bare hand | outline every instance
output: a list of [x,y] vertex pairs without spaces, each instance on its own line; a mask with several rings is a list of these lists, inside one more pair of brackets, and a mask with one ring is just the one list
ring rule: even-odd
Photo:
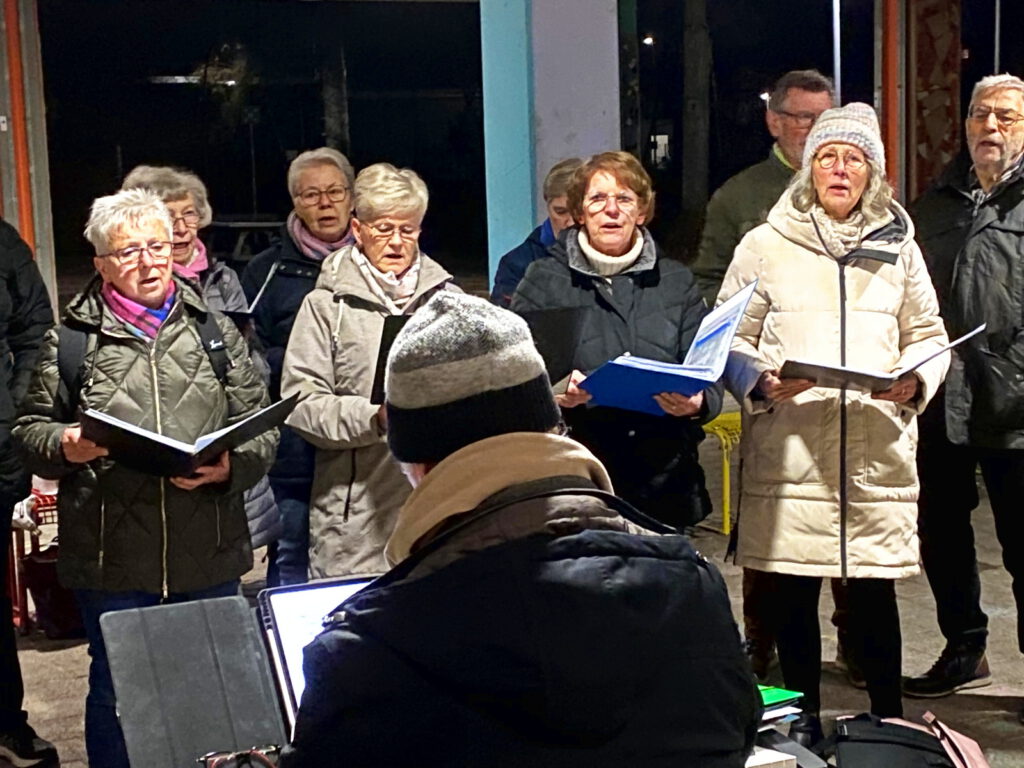
[[889,401],[897,403],[905,403],[916,398],[920,389],[920,381],[916,375],[912,373],[908,373],[899,378],[890,388],[879,392],[872,393],[871,397],[874,399]]
[[703,391],[691,396],[686,396],[678,393],[664,392],[653,397],[665,413],[672,416],[680,417],[693,416],[700,412],[703,402]]
[[183,490],[190,491],[205,484],[226,482],[230,476],[230,453],[226,451],[220,455],[215,463],[198,467],[193,476],[185,477],[170,477],[170,483]]
[[376,416],[380,434],[386,433],[388,424],[387,423],[387,413],[386,404],[382,403],[380,406]]
[[761,374],[756,387],[766,398],[776,402],[781,402],[789,399],[815,386],[815,382],[807,379],[788,378],[782,379],[778,377],[779,370],[766,370]]
[[567,408],[572,408],[587,402],[592,398],[591,394],[582,389],[578,386],[586,377],[580,370],[575,370],[570,374],[568,385],[565,393],[555,395],[555,400],[560,407]]
[[61,437],[61,445],[62,451],[67,461],[77,464],[84,464],[100,457],[106,456],[110,453],[107,448],[99,446],[94,442],[81,436],[81,426],[71,426],[65,428]]

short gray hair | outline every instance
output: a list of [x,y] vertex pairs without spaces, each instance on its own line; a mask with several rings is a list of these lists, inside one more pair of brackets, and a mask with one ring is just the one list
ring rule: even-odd
[[408,168],[400,169],[389,163],[376,163],[365,168],[358,174],[354,186],[354,200],[356,215],[360,221],[372,221],[384,215],[414,215],[421,219],[425,215],[429,199],[429,195],[426,184],[416,172]]
[[149,190],[138,188],[124,189],[112,195],[98,198],[93,201],[84,234],[98,255],[108,252],[112,241],[119,231],[131,227],[137,227],[144,222],[155,222],[165,229],[166,238],[170,240],[173,227],[169,212],[160,196]]
[[[868,180],[859,204],[872,218],[880,218],[888,212],[892,202],[892,190],[887,180],[884,168],[870,157],[866,157],[869,173]],[[792,203],[797,210],[807,213],[818,200],[812,177],[812,164],[808,163],[798,170],[789,185],[786,194],[791,195]]]
[[122,189],[140,188],[155,192],[165,203],[180,201],[191,195],[199,216],[198,228],[207,227],[212,222],[212,209],[210,205],[206,186],[197,175],[188,170],[165,166],[157,166],[139,165],[132,169],[124,179]]
[[350,162],[341,152],[329,147],[322,147],[303,152],[294,158],[289,166],[287,174],[287,185],[290,197],[295,197],[299,192],[298,186],[299,177],[304,170],[311,167],[323,165],[332,165],[339,169],[346,180],[346,184],[350,191],[353,187],[355,174]]
[[789,71],[781,76],[773,87],[768,102],[768,109],[777,113],[784,109],[784,103],[790,89],[797,89],[815,93],[828,93],[831,104],[835,102],[834,85],[832,80],[815,69]]
[[969,106],[973,105],[982,93],[991,90],[1014,90],[1024,94],[1024,82],[1019,77],[1006,73],[1002,74],[990,75],[978,81],[973,88]]
[[567,195],[568,189],[576,170],[583,165],[583,160],[578,157],[572,157],[560,161],[551,167],[544,180],[543,187],[543,197],[547,203],[558,197]]

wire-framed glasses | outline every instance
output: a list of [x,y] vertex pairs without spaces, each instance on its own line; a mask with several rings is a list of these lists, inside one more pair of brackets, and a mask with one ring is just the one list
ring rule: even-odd
[[99,255],[100,259],[108,257],[115,259],[121,267],[133,267],[138,265],[144,252],[149,254],[150,258],[154,264],[166,264],[171,258],[172,241],[157,241],[153,240],[142,246],[131,246]]
[[296,197],[304,206],[311,207],[318,204],[325,194],[328,200],[335,203],[344,201],[348,195],[349,191],[347,187],[340,185],[335,185],[326,189],[310,188],[304,190],[298,193]]

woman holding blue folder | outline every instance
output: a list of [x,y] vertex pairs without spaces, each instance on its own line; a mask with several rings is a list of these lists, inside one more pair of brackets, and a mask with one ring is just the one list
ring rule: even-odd
[[535,310],[574,308],[586,310],[566,393],[556,396],[574,438],[591,449],[608,469],[617,494],[664,522],[680,528],[705,518],[711,507],[696,449],[704,435],[701,425],[713,419],[721,410],[722,388],[718,383],[690,397],[667,392],[654,396],[663,415],[588,405],[591,396],[578,386],[585,376],[621,354],[628,353],[663,362],[681,363],[707,310],[690,271],[678,262],[664,258],[644,224],[654,216],[654,194],[650,178],[636,158],[626,152],[605,152],[591,157],[574,173],[566,198],[577,225],[562,231],[548,258],[532,263],[512,298],[511,309],[520,313]]
[[737,247],[719,295],[719,301],[756,279],[757,287],[733,341],[724,379],[744,408],[741,519],[738,529],[737,564],[760,572],[769,586],[765,615],[772,618],[786,687],[804,692],[804,718],[796,724],[795,733],[808,745],[819,740],[821,644],[817,602],[823,578],[842,578],[847,587],[848,612],[845,649],[864,672],[873,713],[885,717],[901,716],[901,638],[894,580],[918,574],[916,420],[945,375],[948,357],[941,355],[899,378],[888,390],[872,393],[817,385],[807,380],[780,377],[784,361],[798,359],[865,370],[895,371],[942,348],[947,342],[934,291],[908,215],[893,199],[884,171],[884,151],[875,114],[869,105],[856,103],[823,112],[807,138],[802,168],[761,225],[747,234]]

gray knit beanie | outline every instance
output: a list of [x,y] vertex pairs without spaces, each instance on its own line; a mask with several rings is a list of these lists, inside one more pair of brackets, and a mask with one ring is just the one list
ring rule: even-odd
[[885,155],[877,115],[869,104],[854,102],[844,106],[828,109],[816,120],[807,138],[802,161],[804,167],[808,167],[820,148],[826,144],[839,142],[855,146],[862,150],[868,158],[885,168]]
[[433,463],[474,442],[500,434],[525,431],[546,432],[561,423],[561,413],[554,399],[544,363],[536,348],[526,322],[518,316],[483,299],[450,291],[439,291],[413,315],[396,338],[389,354],[385,382],[389,446],[396,459],[409,463]]

